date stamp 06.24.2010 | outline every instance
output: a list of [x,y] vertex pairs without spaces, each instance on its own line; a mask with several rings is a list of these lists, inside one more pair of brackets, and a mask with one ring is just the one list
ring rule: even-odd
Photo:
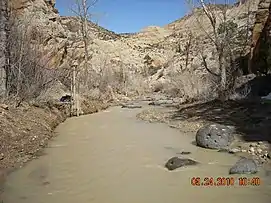
[[237,178],[233,177],[202,177],[204,178],[198,177],[192,177],[190,181],[191,181],[191,185],[196,186],[202,186],[206,187],[211,186],[259,186],[261,185],[261,181],[259,177],[241,177]]

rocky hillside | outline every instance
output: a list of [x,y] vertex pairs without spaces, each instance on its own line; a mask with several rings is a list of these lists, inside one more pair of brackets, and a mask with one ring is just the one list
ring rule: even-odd
[[[197,88],[204,86],[208,78],[203,76],[208,74],[206,70],[202,67],[202,61],[199,54],[202,50],[208,59],[206,59],[215,72],[216,61],[213,55],[215,49],[205,33],[212,35],[211,26],[207,18],[201,9],[195,9],[192,14],[187,15],[183,18],[163,27],[153,26],[148,27],[137,33],[119,35],[105,29],[93,23],[89,23],[90,37],[88,50],[91,56],[88,66],[88,72],[91,77],[87,84],[82,85],[82,93],[93,95],[89,90],[101,86],[102,81],[107,83],[104,88],[117,93],[122,94],[131,95],[142,94],[149,91],[163,91],[167,93],[184,95],[188,92],[193,92],[191,97],[195,97],[199,94],[206,94],[206,90]],[[36,42],[42,46],[44,51],[49,58],[52,67],[65,70],[70,70],[73,65],[77,66],[78,70],[82,70],[84,62],[84,47],[80,32],[80,23],[76,17],[61,17],[55,8],[55,0],[36,0],[32,1],[26,0],[12,0],[12,7],[29,25],[37,38]],[[247,1],[243,4],[230,7],[227,11],[228,18],[237,24],[239,28],[247,24],[248,20],[251,27],[253,26],[256,12],[258,8],[258,1]],[[187,57],[185,50],[186,45],[191,35],[191,46],[189,52],[189,62],[186,61]],[[221,21],[221,11],[218,6],[213,8],[217,16],[218,25]]]

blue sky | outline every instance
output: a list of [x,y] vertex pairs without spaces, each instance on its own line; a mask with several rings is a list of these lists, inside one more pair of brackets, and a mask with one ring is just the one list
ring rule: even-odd
[[[99,0],[95,7],[91,9],[91,13],[93,13],[94,17],[93,21],[98,23],[101,26],[105,28],[113,31],[117,33],[134,32],[138,32],[143,28],[152,25],[163,26],[180,18],[188,13],[188,9],[186,3],[185,5],[185,0]],[[59,11],[61,15],[73,15],[70,9],[74,4],[74,0],[56,0],[56,7]]]

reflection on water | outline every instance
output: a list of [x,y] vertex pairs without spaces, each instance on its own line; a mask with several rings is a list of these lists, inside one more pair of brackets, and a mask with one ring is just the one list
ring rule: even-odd
[[[263,184],[257,187],[253,186],[229,186],[213,187],[191,186],[191,177],[229,177],[228,170],[238,158],[224,153],[219,153],[199,148],[191,144],[195,136],[189,134],[183,135],[177,130],[162,124],[150,124],[136,120],[135,115],[139,110],[129,110],[114,108],[109,111],[87,116],[69,119],[55,130],[59,135],[53,140],[45,155],[31,162],[25,167],[15,172],[9,176],[6,184],[4,196],[4,203],[126,203],[166,203],[195,202],[208,203],[216,201],[223,203],[270,203],[270,185],[265,184],[266,177],[263,172],[260,173]],[[200,162],[200,165],[180,169],[170,172],[165,169],[164,165],[167,160],[182,151],[187,151],[192,153],[187,155],[177,155],[192,158]],[[246,177],[253,177],[256,175],[246,175]],[[232,176],[237,179],[241,176]]]

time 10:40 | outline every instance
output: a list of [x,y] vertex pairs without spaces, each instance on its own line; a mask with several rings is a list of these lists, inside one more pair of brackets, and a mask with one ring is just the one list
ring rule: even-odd
[[239,186],[248,186],[246,185],[259,186],[261,183],[260,178],[258,177],[249,178],[245,177],[240,177],[239,179],[238,177]]

